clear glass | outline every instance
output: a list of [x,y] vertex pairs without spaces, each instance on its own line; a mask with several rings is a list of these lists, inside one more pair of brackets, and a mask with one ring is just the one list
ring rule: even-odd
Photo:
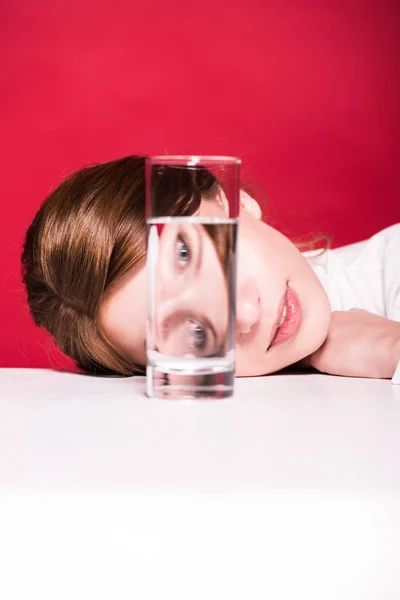
[[[240,160],[232,157],[204,156],[159,156],[147,158],[146,166],[147,274],[148,278],[147,349],[147,394],[151,397],[176,399],[181,398],[224,398],[233,395],[235,362],[236,279],[237,232],[239,211]],[[210,202],[208,216],[199,216],[198,211],[201,201]]]

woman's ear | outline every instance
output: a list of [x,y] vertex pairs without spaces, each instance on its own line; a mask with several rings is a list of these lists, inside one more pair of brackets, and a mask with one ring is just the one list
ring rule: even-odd
[[[261,221],[262,216],[262,212],[260,206],[257,201],[253,198],[246,192],[244,190],[240,190],[240,209],[244,210],[254,218]],[[222,189],[217,196],[217,201],[227,214],[229,213],[229,207],[227,199]]]
[[246,192],[244,190],[240,190],[240,206],[241,210],[245,210],[248,213],[254,218],[261,221],[262,216],[262,212],[259,203]]

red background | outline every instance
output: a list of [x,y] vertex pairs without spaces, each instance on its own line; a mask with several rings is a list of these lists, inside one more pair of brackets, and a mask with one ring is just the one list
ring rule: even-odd
[[400,123],[400,3],[395,0],[323,0],[314,2],[303,0],[112,0],[3,0],[0,7],[1,91],[1,124],[0,317],[1,321],[0,366],[44,366],[60,364],[60,356],[50,348],[49,340],[31,324],[19,275],[19,257],[23,234],[41,201],[63,176],[85,164],[134,153],[221,153],[243,157],[243,179],[265,194],[267,219],[295,238],[320,232],[331,234],[336,245],[361,239],[400,219],[400,180],[399,157]]

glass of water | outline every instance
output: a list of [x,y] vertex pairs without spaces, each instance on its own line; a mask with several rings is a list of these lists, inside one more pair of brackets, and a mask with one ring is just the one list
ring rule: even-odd
[[239,212],[240,159],[231,157],[206,156],[154,156],[146,160],[147,275],[148,279],[147,320],[147,395],[158,398],[224,398],[232,395],[234,384],[235,350],[237,229]]

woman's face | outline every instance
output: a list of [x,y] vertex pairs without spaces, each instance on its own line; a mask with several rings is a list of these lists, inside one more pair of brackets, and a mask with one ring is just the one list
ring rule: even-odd
[[[246,194],[241,193],[242,206],[239,225],[236,321],[236,376],[253,376],[271,373],[293,364],[315,351],[325,341],[330,321],[330,306],[326,293],[306,260],[292,243],[276,230],[261,221],[259,208],[256,202]],[[172,320],[174,335],[171,339],[165,337],[165,352],[174,353],[174,347],[193,337],[194,343],[213,344],[213,338],[199,340],[198,319],[185,315],[193,315],[196,307],[207,305],[207,315],[211,329],[215,332],[226,330],[227,311],[221,311],[221,306],[227,306],[226,286],[222,275],[211,284],[207,275],[209,269],[217,272],[219,263],[211,239],[204,235],[206,255],[196,269],[185,263],[185,249],[178,248],[178,256],[186,271],[186,282],[182,272],[176,273],[177,244],[183,244],[176,230],[171,229],[160,237],[160,256],[163,263],[163,282],[158,296],[174,300],[163,314]],[[147,278],[144,264],[135,267],[124,276],[103,302],[100,314],[101,323],[107,335],[125,356],[144,366],[146,362],[146,350]],[[198,212],[200,216],[227,217],[224,201],[203,200]],[[198,243],[199,237],[193,228],[192,244]],[[173,244],[174,252],[162,252],[162,244],[167,248]],[[174,310],[177,302],[184,310]]]

